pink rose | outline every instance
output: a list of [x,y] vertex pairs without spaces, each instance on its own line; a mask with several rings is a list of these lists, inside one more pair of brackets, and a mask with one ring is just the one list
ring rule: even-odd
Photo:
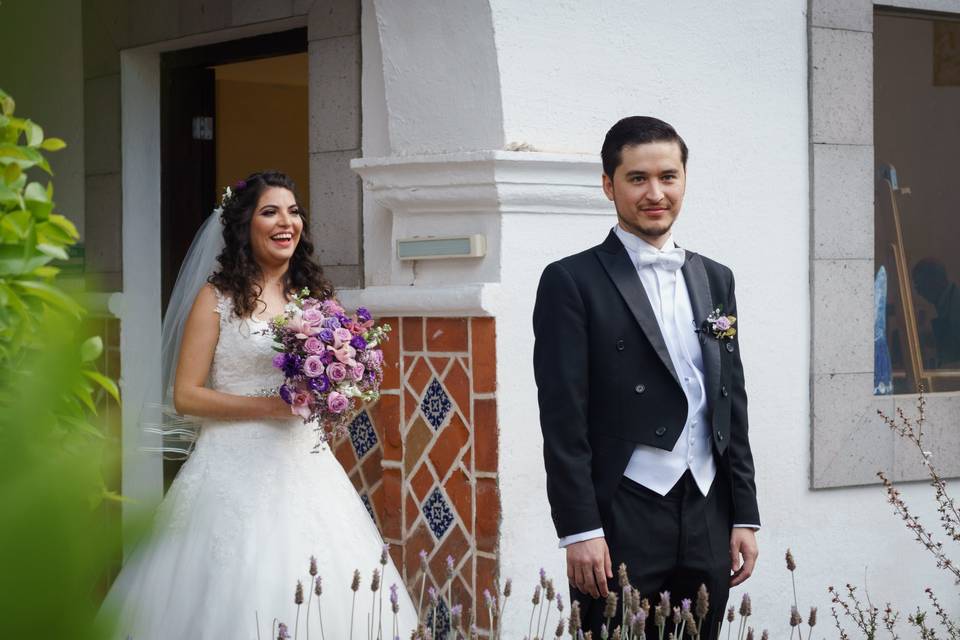
[[345,344],[334,350],[334,354],[338,361],[349,367],[354,367],[356,363],[355,358],[357,350],[348,344]]
[[293,394],[293,401],[291,404],[291,409],[292,413],[299,416],[305,420],[309,419],[312,412],[309,404],[310,396],[306,393],[298,391]]
[[341,382],[346,378],[347,372],[345,365],[339,362],[334,362],[327,366],[326,372],[328,377],[335,382]]
[[724,331],[728,330],[731,326],[729,318],[725,316],[721,316],[715,323],[715,329],[720,331]]
[[307,338],[304,344],[304,349],[309,353],[318,355],[324,351],[324,345],[319,338],[315,336],[310,336],[312,337]]
[[352,339],[353,335],[349,330],[341,327],[334,330],[334,336],[335,340],[334,345],[338,349],[342,343],[348,342]]
[[349,399],[345,396],[335,391],[333,391],[328,394],[327,401],[327,406],[330,411],[337,414],[341,413],[347,409],[350,403]]
[[323,373],[325,368],[320,356],[316,355],[307,356],[302,368],[304,373],[309,377],[317,377]]
[[324,318],[322,312],[318,309],[314,307],[303,309],[302,317],[303,321],[312,325],[320,324]]
[[363,375],[365,371],[365,368],[363,364],[357,363],[352,369],[351,373],[354,380],[359,381],[363,378]]
[[304,321],[302,318],[298,320],[290,320],[287,325],[290,331],[294,333],[296,337],[302,340],[314,335],[318,334],[321,328]]

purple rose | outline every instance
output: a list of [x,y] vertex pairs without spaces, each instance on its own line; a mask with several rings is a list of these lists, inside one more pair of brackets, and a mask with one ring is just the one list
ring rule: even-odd
[[335,356],[334,352],[329,349],[327,349],[320,354],[320,358],[324,365],[328,365],[335,361]]
[[334,382],[341,382],[347,377],[347,370],[345,365],[339,362],[334,362],[327,366],[326,373],[330,380]]
[[336,314],[336,317],[340,323],[341,326],[347,326],[350,322],[350,318],[343,314],[341,309],[341,313]]
[[362,322],[366,322],[371,321],[372,317],[369,311],[364,307],[358,307],[356,314],[358,319]]
[[303,371],[309,378],[314,378],[320,375],[324,372],[324,365],[320,356],[312,355],[307,357],[303,365]]
[[349,399],[345,396],[335,391],[329,393],[327,400],[327,405],[329,410],[336,414],[341,413],[347,409],[349,405]]
[[337,317],[326,317],[322,322],[322,327],[326,329],[333,330],[340,328],[341,324]]
[[365,369],[364,364],[357,363],[353,368],[351,372],[354,380],[358,381],[362,380]]
[[319,393],[323,393],[329,390],[331,385],[329,378],[324,373],[319,376],[308,380],[308,388]]
[[318,336],[320,340],[327,344],[333,344],[335,339],[333,330],[328,328],[324,328],[319,332]]
[[731,326],[728,316],[720,316],[716,321],[714,325],[715,330],[724,331],[728,330]]
[[289,386],[284,384],[279,387],[279,394],[282,400],[288,404],[292,404],[293,400],[293,393]]
[[339,314],[343,312],[343,308],[333,299],[328,299],[321,302],[321,307],[324,313],[330,315]]
[[358,350],[362,350],[366,349],[367,345],[365,339],[361,336],[358,335],[353,337],[350,341],[351,346]]
[[282,353],[277,353],[274,357],[272,361],[273,366],[278,369],[284,369],[285,364],[286,360],[286,354]]

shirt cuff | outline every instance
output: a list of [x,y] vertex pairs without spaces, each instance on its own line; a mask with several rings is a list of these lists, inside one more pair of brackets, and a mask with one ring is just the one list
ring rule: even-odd
[[559,548],[564,548],[574,543],[596,538],[604,537],[604,532],[602,528],[598,528],[593,530],[570,535],[560,538],[559,543]]
[[755,530],[753,531],[757,531],[761,528],[760,525],[754,524],[734,524],[733,527],[736,528],[747,528]]

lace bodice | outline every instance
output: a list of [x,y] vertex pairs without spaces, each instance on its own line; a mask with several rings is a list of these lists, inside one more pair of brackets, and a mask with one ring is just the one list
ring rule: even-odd
[[268,322],[251,318],[238,318],[233,311],[232,299],[215,289],[218,301],[216,310],[220,317],[220,334],[211,368],[210,378],[212,389],[236,395],[273,395],[284,379],[281,371],[273,367],[272,360],[276,353],[272,348],[273,341]]

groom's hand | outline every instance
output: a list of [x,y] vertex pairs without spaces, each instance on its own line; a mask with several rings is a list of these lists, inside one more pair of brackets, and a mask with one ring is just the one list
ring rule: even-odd
[[595,598],[608,596],[607,578],[613,578],[610,554],[604,537],[600,537],[570,544],[566,548],[568,581],[581,591]]
[[730,545],[731,571],[730,586],[734,587],[746,581],[751,575],[754,569],[758,555],[758,548],[755,530],[750,528],[742,527],[734,527],[731,532]]

